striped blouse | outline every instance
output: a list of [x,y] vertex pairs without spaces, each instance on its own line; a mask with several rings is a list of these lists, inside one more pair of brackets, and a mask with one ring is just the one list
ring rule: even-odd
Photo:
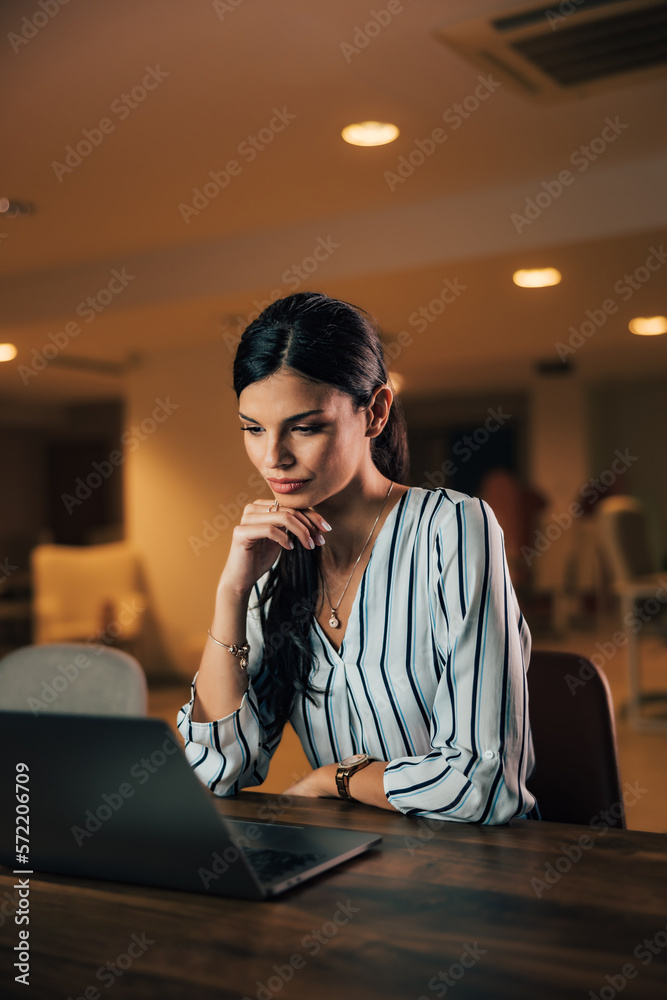
[[[430,490],[415,486],[408,489],[389,512],[376,537],[354,601],[339,653],[335,650],[317,620],[311,632],[314,663],[311,681],[320,690],[317,707],[300,695],[290,719],[313,769],[361,752],[388,763],[383,776],[385,796],[397,810],[410,815],[484,824],[503,824],[515,817],[539,819],[539,807],[524,783],[535,767],[526,679],[532,639],[509,576],[502,529],[487,502],[446,488]],[[185,741],[186,756],[199,777],[216,795],[227,796],[264,781],[280,736],[269,743],[264,726],[272,717],[262,698],[263,680],[260,665],[263,642],[258,611],[251,596],[247,620],[249,686],[237,711],[211,723],[191,720],[197,675],[192,682],[191,700],[178,711],[177,726]],[[269,571],[256,582],[252,593],[259,599]]]

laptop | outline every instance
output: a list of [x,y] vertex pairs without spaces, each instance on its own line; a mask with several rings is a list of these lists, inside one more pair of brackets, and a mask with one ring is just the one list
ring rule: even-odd
[[[48,872],[254,900],[267,899],[356,856],[382,841],[377,834],[315,826],[261,821],[268,813],[260,807],[258,819],[240,820],[219,815],[212,793],[200,782],[184,754],[181,741],[163,719],[72,714],[0,711],[0,863],[16,871]],[[25,823],[25,790],[28,794],[29,826]]]

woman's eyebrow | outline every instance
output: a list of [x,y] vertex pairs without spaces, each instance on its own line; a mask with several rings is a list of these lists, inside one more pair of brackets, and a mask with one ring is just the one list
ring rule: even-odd
[[[285,423],[304,418],[312,414],[325,413],[324,409],[314,409],[309,411],[305,411],[301,413],[293,415],[284,419],[281,423]],[[259,423],[259,422],[250,417],[239,412],[239,417],[254,423]]]

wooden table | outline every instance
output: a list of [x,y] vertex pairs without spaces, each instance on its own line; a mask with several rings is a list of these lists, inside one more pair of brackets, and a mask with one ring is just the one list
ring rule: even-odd
[[434,1000],[439,997],[538,1000],[573,997],[630,1000],[667,998],[667,835],[526,821],[493,827],[446,822],[436,824],[369,807],[330,800],[295,799],[245,792],[235,799],[215,800],[221,811],[251,820],[261,817],[281,822],[312,823],[376,831],[385,838],[379,848],[269,902],[250,902],[51,875],[32,876],[30,902],[31,981],[28,987],[13,982],[17,933],[12,910],[14,875],[0,868],[1,947],[0,996],[55,999],[104,997],[274,1000],[370,1000]]

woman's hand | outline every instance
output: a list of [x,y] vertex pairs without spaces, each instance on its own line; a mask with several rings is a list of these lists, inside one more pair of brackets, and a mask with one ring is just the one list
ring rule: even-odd
[[296,796],[313,797],[339,797],[335,779],[338,763],[332,763],[316,769],[311,772],[291,786],[282,793]]
[[270,569],[277,557],[281,547],[290,550],[295,544],[290,535],[307,549],[312,549],[318,544],[324,544],[323,531],[331,530],[324,518],[311,507],[299,509],[281,505],[278,511],[268,510],[275,502],[271,499],[260,499],[246,505],[239,524],[234,527],[229,555],[218,586],[226,592],[240,595],[249,594],[256,582]]
[[[388,762],[382,761],[374,761],[351,775],[349,781],[350,794],[355,801],[394,812],[398,811],[388,800],[384,791],[383,776]],[[331,763],[316,769],[289,787],[283,794],[316,798],[323,797],[340,798],[336,782],[337,763]]]

